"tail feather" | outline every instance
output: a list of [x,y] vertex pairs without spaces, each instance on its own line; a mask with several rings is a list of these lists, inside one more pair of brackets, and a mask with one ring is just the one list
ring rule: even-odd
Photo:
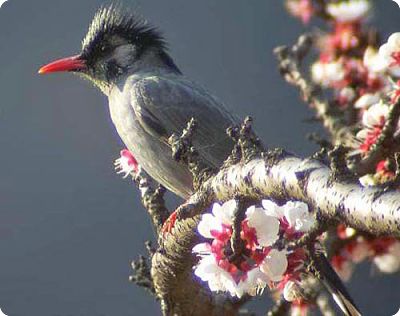
[[361,316],[361,313],[351,299],[350,297],[350,300],[342,293],[339,290],[332,288],[328,282],[323,282],[324,285],[331,294],[334,300],[346,316]]
[[314,253],[313,258],[314,266],[316,275],[320,280],[325,287],[330,293],[337,304],[346,316],[361,316],[360,312],[338,275],[336,273],[323,253]]

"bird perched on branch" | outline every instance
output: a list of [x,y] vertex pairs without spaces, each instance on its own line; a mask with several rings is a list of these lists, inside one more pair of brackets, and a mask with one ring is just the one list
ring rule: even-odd
[[[73,72],[89,80],[108,96],[111,118],[121,138],[129,150],[148,174],[168,189],[183,198],[189,197],[193,189],[192,177],[187,167],[176,162],[173,158],[167,139],[174,133],[180,133],[192,117],[197,121],[197,127],[193,143],[203,162],[212,168],[218,168],[229,155],[233,147],[233,141],[226,135],[226,129],[238,122],[225,106],[199,85],[188,79],[183,75],[167,52],[165,40],[156,29],[129,13],[124,12],[120,9],[112,6],[98,10],[82,43],[82,51],[77,55],[55,61],[41,68],[38,73],[45,74],[55,72]],[[341,306],[347,315],[359,315],[344,287],[335,288],[334,282],[327,287],[339,301]]]
[[186,198],[192,193],[192,177],[187,167],[174,161],[167,140],[174,133],[180,133],[192,117],[197,121],[197,127],[193,143],[202,160],[212,168],[218,168],[228,156],[233,146],[233,141],[226,135],[226,128],[235,124],[236,120],[221,102],[200,86],[183,75],[167,52],[165,40],[157,30],[133,14],[123,12],[122,9],[112,6],[98,10],[83,41],[81,54],[75,56],[58,60],[43,67],[38,72],[42,74],[65,71],[76,73],[91,81],[108,97],[111,118],[122,140],[140,164],[149,175],[168,189],[181,197]]

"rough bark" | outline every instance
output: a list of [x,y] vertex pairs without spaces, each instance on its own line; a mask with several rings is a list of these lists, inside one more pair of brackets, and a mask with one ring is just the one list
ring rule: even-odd
[[299,200],[308,203],[311,209],[318,210],[319,215],[326,220],[332,219],[345,223],[350,226],[377,235],[383,235],[388,234],[394,236],[400,236],[400,193],[395,190],[386,190],[382,188],[362,187],[357,180],[345,181],[333,177],[329,167],[315,159],[301,159],[293,155],[281,152],[266,154],[265,158],[255,159],[246,164],[240,164],[220,171],[208,184],[218,200],[227,200],[235,194],[241,194],[258,199],[269,198],[288,200]]
[[166,315],[227,315],[234,314],[239,306],[224,296],[215,297],[203,288],[191,271],[197,260],[191,255],[191,249],[199,240],[196,234],[196,225],[200,214],[206,211],[213,201],[224,201],[239,196],[259,200],[265,198],[280,200],[299,200],[308,203],[311,209],[317,210],[318,217],[326,221],[332,220],[343,222],[350,226],[377,235],[400,236],[400,195],[397,191],[378,188],[364,188],[355,181],[343,181],[333,178],[331,169],[323,163],[315,159],[301,159],[283,151],[266,152],[263,157],[254,159],[246,163],[241,163],[225,168],[205,182],[196,194],[185,204],[178,209],[178,220],[172,234],[168,234],[162,240],[159,251],[153,256],[152,274],[157,294],[164,303],[164,311]]

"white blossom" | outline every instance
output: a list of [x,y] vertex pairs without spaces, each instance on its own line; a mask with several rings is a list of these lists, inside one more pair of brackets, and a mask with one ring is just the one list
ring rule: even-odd
[[241,238],[246,244],[248,252],[241,262],[232,262],[227,254],[231,253],[231,242],[234,213],[238,204],[232,200],[221,204],[215,203],[212,208],[212,213],[203,214],[197,228],[202,236],[214,241],[196,244],[192,250],[200,259],[194,270],[195,275],[208,284],[211,291],[228,292],[233,296],[240,297],[246,294],[255,295],[264,289],[269,284],[282,281],[288,268],[288,253],[285,249],[281,250],[274,249],[270,247],[278,240],[281,222],[285,219],[285,224],[282,229],[290,228],[290,232],[296,231],[301,232],[307,231],[314,224],[314,217],[309,213],[307,204],[300,202],[289,202],[281,206],[269,200],[262,200],[262,208],[255,205],[248,207],[242,225]]
[[358,20],[366,16],[371,6],[369,0],[352,0],[348,1],[343,1],[335,3],[329,3],[326,8],[328,14],[332,16],[336,21],[341,22],[350,22]]
[[284,213],[283,208],[282,208],[271,200],[265,200],[262,200],[262,205],[267,215],[269,215],[275,217],[279,219],[283,217],[284,217]]
[[230,225],[234,222],[232,222],[233,219],[235,210],[237,206],[237,202],[234,200],[229,200],[221,205],[217,203],[214,203],[212,211],[213,215],[220,220],[223,224]]
[[379,48],[379,55],[381,59],[383,64],[387,67],[392,75],[399,77],[400,75],[400,69],[399,60],[394,57],[399,57],[400,49],[400,32],[392,34],[388,39],[388,41]]
[[343,80],[345,75],[345,70],[343,66],[340,62],[317,62],[312,65],[311,70],[312,77],[315,82],[323,86],[329,86],[336,82]]
[[212,253],[212,249],[210,244],[208,243],[199,243],[201,244],[197,244],[194,248],[193,246],[192,252],[197,254],[201,256],[204,256],[209,255]]
[[380,54],[379,54],[378,50],[373,47],[369,46],[364,52],[363,61],[364,66],[366,66],[369,71],[373,73],[381,73],[385,72],[387,68],[387,64]]
[[231,275],[217,264],[215,257],[211,255],[207,256],[204,256],[196,267],[194,272],[202,281],[207,282],[211,291],[217,292],[221,291],[225,292],[229,292],[233,295],[237,294],[236,290],[237,286]]
[[381,98],[380,94],[378,93],[367,93],[358,98],[354,105],[354,107],[360,109],[364,109],[368,108],[373,105],[378,103]]
[[209,238],[213,238],[212,232],[216,231],[221,232],[224,224],[227,225],[232,225],[233,214],[235,210],[236,206],[236,200],[231,200],[226,202],[221,205],[215,202],[212,208],[212,214],[207,213],[202,215],[202,217],[199,223],[197,228],[199,233],[204,237]]
[[304,316],[309,315],[308,310],[308,305],[304,305],[304,306],[297,304],[292,304],[291,307],[290,312],[290,316]]
[[208,283],[210,290],[214,292],[228,292],[233,296],[242,297],[245,293],[254,296],[265,287],[270,280],[257,266],[246,273],[246,277],[237,283],[229,272],[220,267],[215,257],[212,252],[212,248],[210,244],[206,243],[196,245],[191,252],[198,254],[201,258],[197,266],[195,267],[194,274],[203,281]]
[[305,232],[309,231],[311,227],[315,224],[315,219],[313,215],[309,212],[307,203],[295,201],[289,201],[283,206],[285,217],[288,222],[290,227],[292,227],[297,231],[301,232]]
[[389,114],[390,109],[388,105],[382,102],[380,102],[371,106],[368,110],[363,113],[362,120],[362,124],[366,127],[373,128],[371,127],[378,126],[382,126],[382,123],[384,123]]
[[299,232],[307,232],[315,223],[315,218],[313,214],[309,212],[307,204],[303,202],[297,201],[290,201],[283,205],[284,206],[279,206],[275,203],[269,200],[262,200],[262,205],[266,213],[271,216],[275,217],[279,219],[285,218],[288,223],[290,227]]
[[[246,294],[255,295],[264,288],[270,282],[281,278],[287,267],[287,260],[285,254],[283,259],[280,253],[276,254],[274,250],[271,250],[268,257],[262,247],[271,246],[278,238],[280,221],[275,217],[267,215],[264,209],[254,206],[247,208],[245,220],[249,228],[254,228],[256,237],[250,230],[242,231],[253,239],[250,243],[252,254],[248,254],[249,258],[248,264],[244,268],[229,261],[225,254],[225,249],[230,248],[230,240],[232,233],[233,216],[237,206],[236,201],[231,200],[221,204],[215,203],[212,208],[212,213],[203,214],[197,228],[199,233],[204,237],[216,240],[219,247],[213,247],[212,243],[206,242],[195,245],[191,252],[201,257],[194,271],[195,275],[208,284],[211,291],[220,292],[228,292],[233,296],[240,297]],[[260,256],[260,254],[265,256],[264,261],[262,256],[257,263],[252,262],[252,255],[256,256]],[[269,274],[261,271],[261,264],[268,270]]]
[[279,228],[280,224],[277,218],[272,216],[268,215],[266,211],[262,208],[252,206],[247,209],[246,214],[248,221],[248,225],[256,230],[257,240],[260,245],[264,247],[271,246],[278,238]]
[[308,23],[313,15],[314,13],[314,9],[311,0],[290,0],[285,2],[288,10],[293,16],[298,17],[304,22],[302,23]]
[[374,263],[381,272],[386,273],[392,273],[396,272],[400,270],[400,242],[396,241],[395,243],[390,246],[389,247],[386,253],[374,257],[373,261]]
[[287,269],[288,265],[287,254],[285,250],[279,251],[275,249],[272,249],[265,258],[263,262],[260,266],[260,270],[265,273],[270,280],[275,282],[283,280],[283,276]]
[[[373,105],[363,112],[362,119],[361,121],[363,126],[361,130],[357,132],[356,137],[360,144],[358,150],[355,150],[354,153],[364,152],[368,152],[373,144],[375,144],[381,134],[382,129],[386,121],[390,111],[390,106],[381,101]],[[370,177],[366,177],[364,178],[360,178],[361,183],[365,186],[369,186],[374,183],[373,179]]]

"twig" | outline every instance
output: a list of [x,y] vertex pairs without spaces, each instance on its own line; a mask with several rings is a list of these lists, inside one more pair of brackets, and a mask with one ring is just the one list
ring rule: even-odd
[[150,216],[154,228],[157,236],[158,236],[163,224],[168,217],[169,216],[169,212],[165,205],[164,195],[165,193],[165,188],[159,185],[146,174],[144,170],[140,168],[136,175],[134,180],[137,184],[140,190],[142,201],[142,203]]
[[246,208],[243,202],[243,200],[237,198],[236,203],[236,208],[233,215],[234,217],[232,228],[233,229],[230,244],[231,242],[231,247],[233,254],[233,255],[240,256],[242,251],[244,247],[244,243],[240,235],[242,229],[241,224],[242,226],[242,222],[245,218],[245,214]]
[[263,145],[261,141],[254,132],[252,128],[252,124],[253,120],[251,116],[247,116],[243,122],[240,129],[238,141],[238,145],[240,146],[242,154],[242,161],[247,162],[254,158],[261,156],[261,153],[265,151],[265,147]]
[[199,186],[215,172],[206,164],[201,160],[199,154],[192,144],[192,139],[194,135],[196,126],[196,122],[193,117],[187,124],[187,126],[179,137],[174,133],[168,140],[168,142],[171,146],[173,157],[176,161],[182,162],[187,165],[189,169],[193,176],[193,185],[195,192],[199,187]]
[[331,175],[334,180],[346,181],[349,180],[356,180],[357,178],[349,169],[347,165],[346,156],[350,149],[345,147],[341,145],[336,145],[332,150],[328,151],[328,157],[330,161],[330,166],[332,171]]
[[155,290],[153,282],[150,271],[150,268],[146,259],[144,256],[140,256],[138,260],[134,261],[132,261],[131,265],[133,270],[134,270],[133,274],[129,277],[130,282],[132,282],[139,286],[144,288],[148,291],[153,295],[155,296]]
[[335,144],[352,145],[353,135],[352,129],[348,127],[342,113],[333,110],[328,101],[323,100],[319,97],[320,93],[320,89],[305,78],[301,71],[301,64],[305,56],[313,45],[313,36],[309,34],[305,34],[300,36],[297,42],[293,47],[281,46],[276,48],[274,52],[278,59],[279,63],[279,70],[286,81],[299,89],[301,93],[303,100],[313,108],[316,112],[317,117],[321,120],[324,126],[330,134]]
[[224,161],[223,168],[228,167],[240,162],[245,162],[249,161],[253,158],[260,157],[265,150],[265,148],[261,141],[254,132],[252,128],[252,124],[253,120],[251,116],[247,116],[243,121],[240,126],[233,126],[228,128],[227,131],[228,136],[234,141],[234,146],[231,155]]

